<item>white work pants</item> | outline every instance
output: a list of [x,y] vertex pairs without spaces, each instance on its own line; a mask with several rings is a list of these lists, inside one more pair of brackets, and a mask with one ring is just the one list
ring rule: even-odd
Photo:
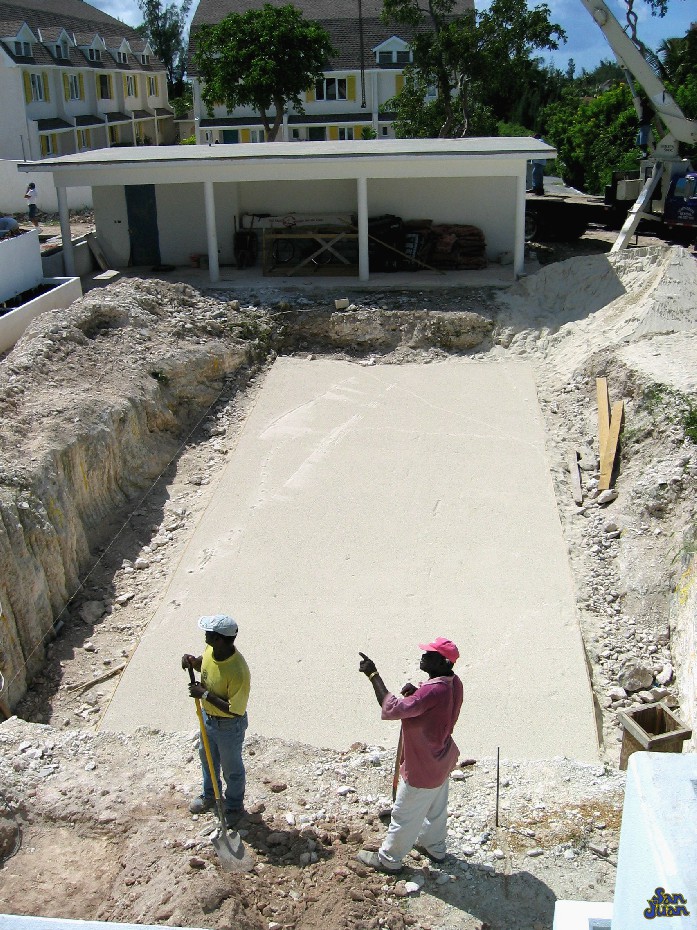
[[392,811],[390,826],[378,854],[383,865],[388,869],[400,869],[404,858],[416,844],[421,845],[436,858],[443,858],[446,854],[447,810],[449,778],[438,788],[417,788],[411,786],[401,777]]

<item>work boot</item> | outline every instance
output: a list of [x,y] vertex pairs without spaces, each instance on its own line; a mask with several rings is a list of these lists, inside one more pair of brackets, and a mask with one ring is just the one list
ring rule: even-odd
[[202,795],[194,799],[189,805],[189,809],[192,814],[199,814],[207,812],[215,808],[215,799],[206,797]]
[[390,868],[383,864],[377,853],[366,849],[362,849],[357,853],[355,858],[364,865],[374,870],[389,874],[397,874],[403,872],[403,867]]
[[434,855],[426,849],[426,847],[417,844],[413,847],[416,852],[425,857],[429,859],[432,863],[440,865],[444,863],[446,856],[438,857]]
[[236,829],[241,820],[246,816],[246,811],[243,809],[238,809],[234,810],[227,810],[225,813],[225,821],[227,829]]

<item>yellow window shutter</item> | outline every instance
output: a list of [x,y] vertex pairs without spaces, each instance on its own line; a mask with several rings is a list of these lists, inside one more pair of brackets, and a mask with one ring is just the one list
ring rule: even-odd
[[159,96],[160,90],[160,85],[159,76],[155,76],[155,88],[156,96]]
[[127,76],[124,74],[123,76],[122,74],[123,87],[124,97],[128,96]]
[[242,143],[250,143],[250,129],[241,129],[240,134],[240,139]]
[[113,97],[113,86],[112,75],[108,73],[107,77],[108,81],[108,95],[111,100]]
[[338,127],[334,126],[329,126],[328,128],[329,140],[338,140],[339,136]]
[[354,75],[352,75],[347,78],[347,99],[352,101],[356,99],[356,79]]
[[403,74],[397,74],[395,77],[395,93],[398,94],[401,92],[404,86],[405,79]]
[[45,102],[50,102],[50,93],[48,76],[46,72],[42,72],[42,80],[44,91],[44,96]]
[[53,153],[56,154],[58,153],[57,139],[57,135],[55,134],[51,134],[51,148]]
[[311,87],[307,89],[305,94],[306,102],[315,102],[316,98],[315,88],[313,84]]
[[79,87],[79,95],[81,100],[84,100],[85,96],[84,91],[84,85],[83,76],[81,73],[78,75]]
[[354,126],[354,139],[361,139],[362,137],[363,125],[358,125]]
[[134,75],[134,82],[133,80],[134,86],[134,95],[138,97],[138,80],[139,80],[137,75]]
[[47,140],[45,136],[40,136],[40,145],[41,153],[42,157],[46,157],[48,153],[48,145]]
[[85,133],[85,139],[88,147],[91,147],[91,130],[86,128]]
[[26,70],[23,74],[24,87],[25,97],[25,103],[32,103],[32,95],[30,74]]
[[63,78],[64,98],[67,102],[69,99],[69,81],[67,73],[64,72],[62,76]]

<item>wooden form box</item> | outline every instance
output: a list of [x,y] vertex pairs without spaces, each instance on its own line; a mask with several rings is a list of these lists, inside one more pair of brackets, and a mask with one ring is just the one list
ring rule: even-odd
[[644,751],[682,753],[682,742],[691,738],[692,730],[686,727],[663,702],[648,704],[634,709],[617,712],[623,731],[623,737],[619,768],[626,771],[629,756],[636,751]]

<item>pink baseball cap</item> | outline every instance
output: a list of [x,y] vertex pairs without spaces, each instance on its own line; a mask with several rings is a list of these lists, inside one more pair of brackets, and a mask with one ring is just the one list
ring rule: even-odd
[[437,637],[433,642],[426,644],[419,644],[419,649],[425,652],[437,652],[450,662],[455,663],[459,657],[459,651],[457,647],[451,640],[441,637]]

